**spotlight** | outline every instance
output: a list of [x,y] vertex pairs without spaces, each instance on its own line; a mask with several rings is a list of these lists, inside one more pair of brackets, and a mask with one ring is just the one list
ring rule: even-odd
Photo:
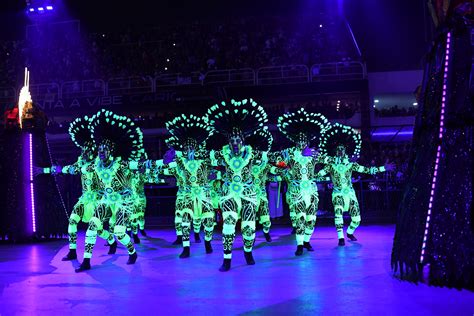
[[38,11],[44,11],[44,8],[42,7],[38,7]]
[[318,26],[321,28],[324,26],[321,24]]
[[169,60],[171,59],[166,59],[167,62],[171,61]]
[[46,9],[49,10],[53,10],[53,6],[46,6]]
[[34,8],[30,8],[29,11],[30,12],[34,12],[35,11]]
[[417,106],[418,104],[419,103],[415,102],[414,101],[413,106]]
[[166,71],[169,69],[166,67],[163,69]]
[[379,100],[377,99],[374,100],[375,103],[379,103]]

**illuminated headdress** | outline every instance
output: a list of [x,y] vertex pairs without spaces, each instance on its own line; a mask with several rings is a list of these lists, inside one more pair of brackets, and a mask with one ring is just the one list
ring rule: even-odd
[[143,146],[143,135],[140,129],[133,123],[131,119],[124,116],[117,115],[110,111],[102,109],[92,117],[90,125],[93,139],[97,147],[101,144],[108,144],[114,151],[114,156],[119,157],[125,160],[137,160],[143,156],[145,152]]
[[270,151],[272,146],[273,140],[273,138],[271,134],[267,128],[259,130],[257,132],[250,136],[246,139],[246,143],[252,147],[254,149],[258,151]]
[[203,144],[209,136],[211,131],[211,127],[209,125],[206,117],[200,117],[193,115],[187,115],[183,114],[176,117],[172,120],[166,123],[166,127],[171,134],[175,137],[180,146],[178,147],[182,147],[190,143],[196,146]]
[[252,99],[245,99],[241,101],[230,100],[232,101],[230,103],[222,102],[211,107],[208,111],[209,123],[215,131],[224,135],[228,138],[235,135],[245,138],[253,134],[258,130],[263,128],[268,121],[267,115],[263,107],[259,105]]
[[329,121],[321,114],[308,112],[303,108],[301,108],[295,112],[285,114],[279,117],[277,125],[279,129],[288,139],[294,143],[298,143],[302,140],[309,142],[319,143],[322,132],[329,127]]
[[166,145],[170,148],[172,148],[176,150],[182,150],[182,145],[184,144],[181,144],[178,138],[174,136],[171,136],[166,139],[165,140]]
[[350,157],[359,157],[362,143],[361,139],[361,135],[355,130],[352,127],[337,123],[333,123],[329,129],[325,131],[322,137],[320,146],[321,148],[321,153],[327,155],[332,156],[336,156],[336,150],[339,145],[343,145],[345,147],[347,155]]
[[68,131],[70,135],[72,140],[76,146],[82,149],[91,149],[94,147],[94,143],[89,125],[92,119],[87,116],[81,118],[77,118],[72,122],[70,124]]

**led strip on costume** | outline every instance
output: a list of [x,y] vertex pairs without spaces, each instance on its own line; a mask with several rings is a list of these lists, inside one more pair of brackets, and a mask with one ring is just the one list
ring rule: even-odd
[[36,232],[36,224],[35,205],[34,184],[33,179],[34,181],[33,166],[33,138],[32,133],[28,133],[29,141],[29,168],[30,178],[29,176],[30,184],[30,205],[32,220],[32,228],[33,232]]
[[430,223],[430,219],[431,215],[435,191],[437,178],[437,174],[439,163],[441,148],[441,142],[443,137],[444,127],[444,118],[446,102],[447,78],[448,68],[449,64],[450,44],[451,33],[449,31],[447,34],[447,41],[445,55],[445,59],[443,81],[442,97],[441,108],[440,120],[439,137],[439,143],[437,148],[437,152],[434,172],[433,176],[428,209],[422,247],[420,259],[420,263],[423,263],[425,253],[426,245]]

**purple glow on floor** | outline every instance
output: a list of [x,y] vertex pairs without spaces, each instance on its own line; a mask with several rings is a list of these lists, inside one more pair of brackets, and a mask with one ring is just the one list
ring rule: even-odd
[[[318,226],[311,242],[316,252],[305,252],[302,257],[294,257],[295,246],[294,235],[289,235],[291,227],[278,227],[271,230],[274,242],[265,244],[262,232],[258,231],[254,254],[256,266],[247,266],[244,261],[241,236],[236,240],[232,270],[226,273],[219,272],[218,268],[222,261],[222,247],[219,236],[215,236],[214,253],[205,255],[204,243],[196,244],[191,236],[191,259],[179,259],[180,247],[170,245],[175,237],[172,229],[148,230],[150,238],[143,238],[137,249],[139,258],[135,265],[126,265],[127,251],[120,245],[116,255],[108,255],[103,239],[99,239],[92,260],[93,270],[79,274],[73,272],[79,261],[65,262],[60,260],[68,251],[67,240],[31,245],[0,245],[0,314],[49,314],[79,314],[83,313],[125,315],[179,314],[196,315],[233,315],[245,313],[277,315],[461,315],[471,315],[474,311],[473,292],[431,287],[424,284],[416,285],[393,278],[390,266],[391,247],[393,242],[394,225],[384,226],[361,226],[356,232],[359,242],[347,242],[346,247],[338,247],[335,228]],[[82,255],[85,234],[81,231],[78,237],[78,254]]]

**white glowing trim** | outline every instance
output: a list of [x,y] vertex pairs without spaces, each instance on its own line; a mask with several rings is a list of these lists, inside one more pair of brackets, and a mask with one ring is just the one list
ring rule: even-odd
[[36,222],[35,205],[34,184],[33,179],[34,181],[33,166],[33,142],[32,135],[30,132],[29,137],[29,172],[30,178],[29,176],[30,186],[30,204],[31,208],[32,224],[32,228],[33,232],[36,232]]
[[437,148],[437,152],[434,171],[432,181],[430,196],[427,215],[423,240],[420,259],[420,263],[423,263],[424,259],[426,245],[428,233],[429,231],[430,221],[433,203],[436,186],[437,177],[437,173],[439,165],[440,154],[441,150],[441,142],[443,137],[444,127],[444,116],[446,103],[447,81],[447,77],[449,62],[450,46],[450,42],[451,34],[449,31],[447,34],[447,42],[445,54],[446,58],[445,59],[443,81],[442,97],[441,106],[440,120],[439,137],[439,144]]
[[22,116],[24,107],[26,102],[32,102],[31,95],[29,91],[29,72],[27,68],[25,67],[24,85],[21,90],[19,95],[18,108],[18,117],[20,128],[22,128]]

